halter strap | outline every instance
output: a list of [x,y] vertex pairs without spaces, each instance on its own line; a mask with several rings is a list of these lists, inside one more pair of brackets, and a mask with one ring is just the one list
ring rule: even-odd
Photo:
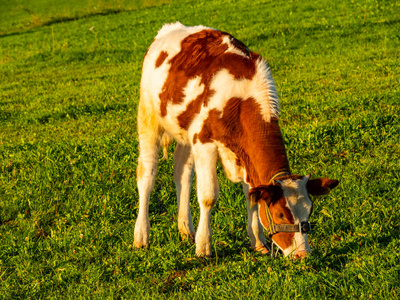
[[280,177],[287,176],[287,175],[291,175],[291,173],[290,172],[285,170],[286,171],[281,171],[277,173],[273,176],[272,177],[269,182],[269,184],[273,183],[274,180]]
[[269,236],[271,236],[277,233],[275,226],[276,225],[273,221],[270,211],[267,205],[265,205],[265,211],[268,224],[268,227],[265,227],[264,224],[262,224],[265,229],[268,233]]
[[[275,234],[279,232],[299,232],[303,234],[306,233],[310,233],[312,227],[310,222],[306,221],[300,223],[292,224],[277,224],[273,222],[272,216],[269,209],[267,205],[265,205],[265,214],[268,224],[263,224],[263,222],[261,222],[262,225],[267,232],[270,237]],[[262,209],[260,205],[259,208],[259,214],[263,213],[260,210]]]

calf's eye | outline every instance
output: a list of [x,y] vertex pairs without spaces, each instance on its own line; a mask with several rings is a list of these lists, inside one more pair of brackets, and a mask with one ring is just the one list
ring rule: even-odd
[[282,220],[285,220],[285,217],[283,213],[279,212],[278,212],[274,215],[276,215],[276,217]]

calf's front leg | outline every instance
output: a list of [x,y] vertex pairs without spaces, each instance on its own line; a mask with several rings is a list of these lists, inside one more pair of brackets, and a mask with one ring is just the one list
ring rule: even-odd
[[263,228],[259,220],[258,210],[258,206],[257,204],[252,207],[249,198],[249,186],[247,183],[243,183],[243,190],[247,200],[247,207],[248,221],[247,232],[251,242],[251,246],[255,251],[259,251],[263,254],[268,254],[269,250],[266,247],[266,240],[263,232]]

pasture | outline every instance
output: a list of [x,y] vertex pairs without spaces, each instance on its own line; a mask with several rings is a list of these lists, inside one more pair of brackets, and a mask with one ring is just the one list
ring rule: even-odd
[[[173,0],[157,1],[83,1],[17,0],[0,2],[0,299],[167,299],[388,299],[400,297],[400,3],[388,0],[288,1]],[[173,181],[173,147],[169,147],[169,159],[160,161],[155,188],[150,201],[151,245],[147,251],[133,249],[133,229],[138,207],[136,182],[137,150],[136,120],[141,65],[144,54],[162,24],[176,21],[189,25],[201,24],[228,32],[265,57],[271,68],[280,97],[281,109],[280,121],[293,173],[326,176],[340,180],[340,184],[330,195],[315,199],[314,211],[310,221],[318,224],[309,237],[313,256],[303,261],[291,261],[280,256],[273,258],[252,252],[246,232],[246,202],[240,184],[229,183],[219,165],[220,197],[213,211],[212,221],[214,257],[196,258],[194,244],[180,238],[176,223],[176,199]],[[191,203],[195,227],[200,216],[194,191]]]

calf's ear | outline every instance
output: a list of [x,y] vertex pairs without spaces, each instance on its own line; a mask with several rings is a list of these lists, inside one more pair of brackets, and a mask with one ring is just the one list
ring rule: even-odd
[[268,206],[274,199],[279,199],[279,195],[281,195],[282,191],[280,187],[275,185],[267,185],[265,186],[259,186],[255,188],[251,188],[249,192],[249,198],[251,203],[251,207],[252,207],[257,203],[260,201],[265,201]]
[[316,178],[318,179],[314,179],[308,180],[308,181],[306,185],[307,190],[310,195],[324,195],[329,194],[330,190],[336,187],[339,183],[339,181],[337,180],[326,178]]

